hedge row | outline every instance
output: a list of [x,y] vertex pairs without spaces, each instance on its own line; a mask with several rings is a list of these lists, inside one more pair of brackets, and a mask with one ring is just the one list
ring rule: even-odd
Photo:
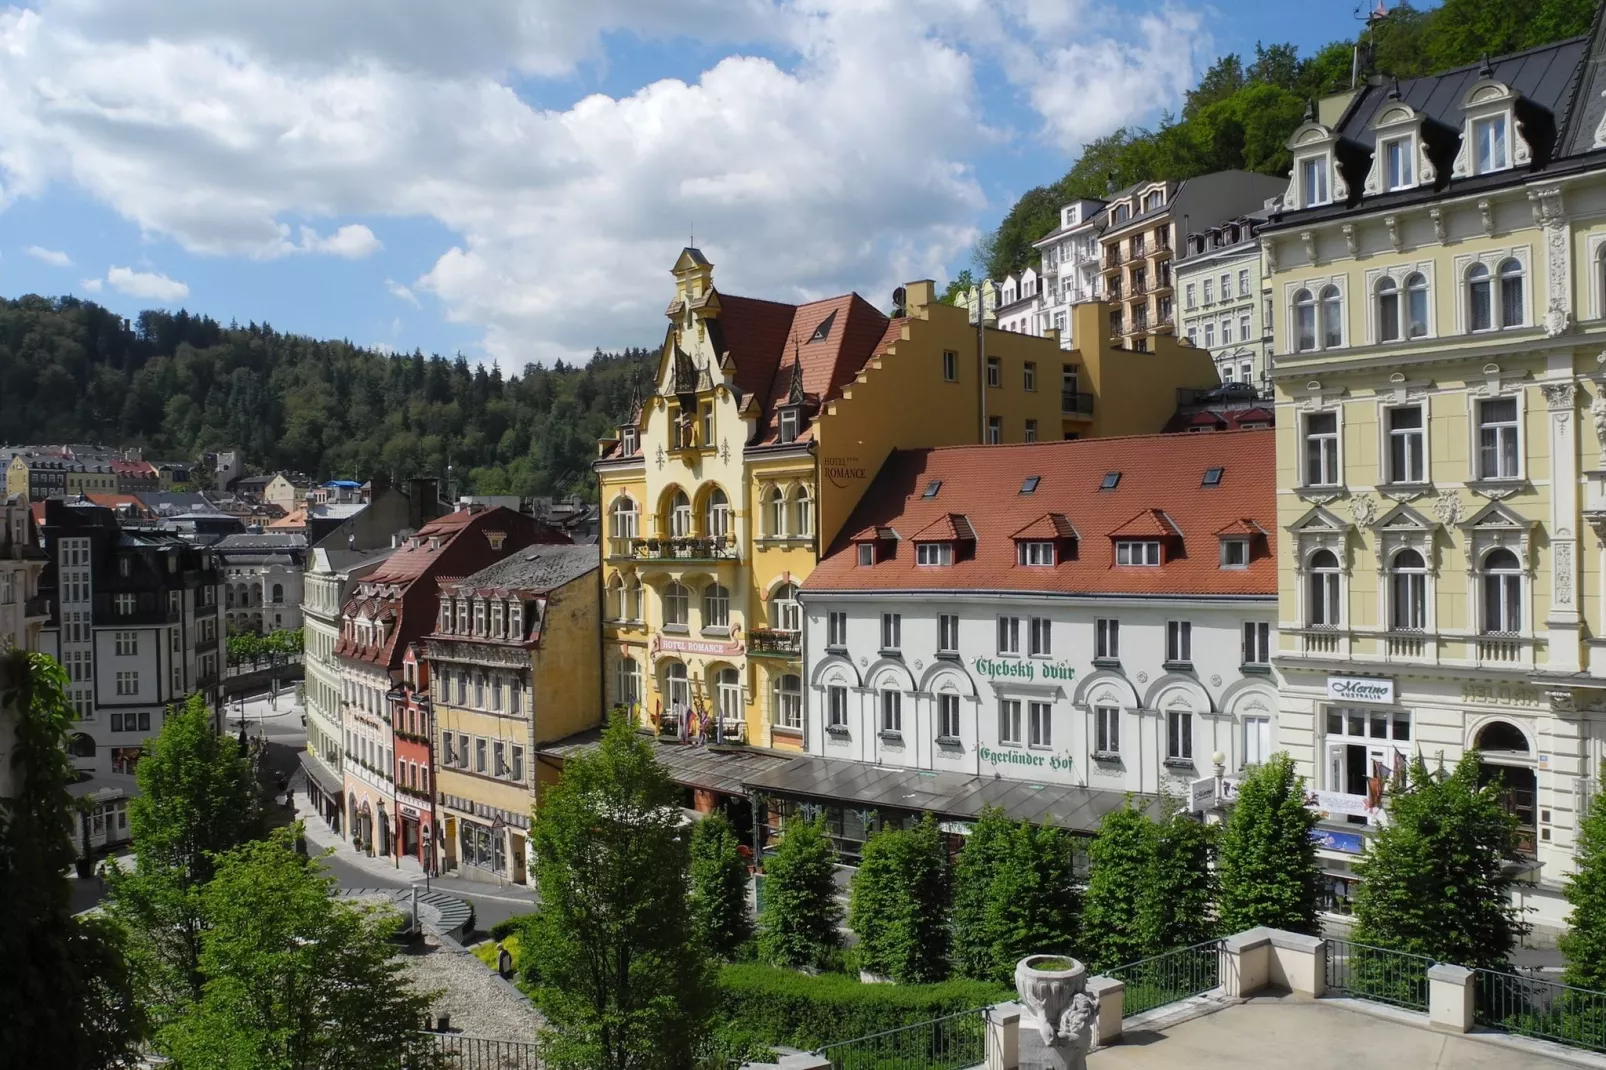
[[719,976],[723,1018],[731,1029],[770,1044],[811,1050],[825,1044],[853,1039],[1014,998],[1014,992],[989,983],[961,980],[922,985],[866,984],[843,974],[809,975],[760,964],[737,964],[722,967]]

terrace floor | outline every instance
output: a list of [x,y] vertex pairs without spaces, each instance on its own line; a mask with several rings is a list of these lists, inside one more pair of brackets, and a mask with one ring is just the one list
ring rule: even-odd
[[1214,1070],[1355,1070],[1356,1066],[1401,1070],[1551,1070],[1584,1066],[1606,1067],[1606,1059],[1584,1052],[1500,1034],[1451,1035],[1430,1030],[1418,1016],[1371,1006],[1361,1009],[1345,1000],[1266,995],[1243,1002],[1219,1002],[1203,998],[1127,1019],[1122,1042],[1089,1055],[1088,1070]]

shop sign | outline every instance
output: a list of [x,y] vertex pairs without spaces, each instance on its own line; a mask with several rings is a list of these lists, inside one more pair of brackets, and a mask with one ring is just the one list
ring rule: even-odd
[[677,638],[653,634],[649,647],[649,656],[655,660],[663,654],[688,654],[719,657],[732,657],[741,656],[745,649],[739,630],[734,628],[731,640],[724,642]]
[[1016,679],[1030,682],[1036,680],[1040,672],[1042,680],[1069,681],[1074,679],[1076,669],[1066,662],[1049,662],[1020,659],[1001,659],[978,657],[972,662],[977,673],[990,679]]
[[1542,704],[1541,692],[1536,688],[1524,685],[1477,683],[1463,681],[1461,689],[1461,702],[1501,706],[1537,708]]
[[1013,749],[996,750],[983,746],[978,749],[980,757],[994,766],[1005,765],[1016,765],[1037,768],[1045,767],[1052,770],[1070,770],[1073,766],[1073,759],[1069,754],[1057,755],[1048,755]]
[[857,456],[825,456],[822,466],[827,478],[837,489],[845,489],[850,482],[861,481],[867,479],[867,469]]
[[1347,854],[1359,855],[1364,853],[1364,841],[1361,834],[1322,829],[1318,828],[1310,830],[1310,838],[1319,848]]
[[1190,811],[1199,812],[1215,808],[1220,805],[1237,802],[1239,782],[1236,778],[1223,777],[1219,779],[1211,776],[1194,780],[1190,784]]
[[1306,794],[1306,807],[1325,813],[1348,816],[1371,817],[1375,813],[1368,805],[1367,796],[1335,792],[1320,791]]
[[1342,676],[1328,676],[1327,681],[1327,695],[1329,699],[1340,701],[1355,701],[1375,703],[1393,703],[1395,699],[1394,681],[1390,679],[1346,677]]
[[419,815],[417,810],[411,807],[403,805],[400,809],[403,816],[416,819]]

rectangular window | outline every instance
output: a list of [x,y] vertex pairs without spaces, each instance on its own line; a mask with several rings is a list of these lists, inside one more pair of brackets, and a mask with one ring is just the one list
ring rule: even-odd
[[1223,345],[1230,345],[1233,343],[1232,322],[1230,318],[1223,318],[1220,323],[1221,335],[1221,341]]
[[847,614],[841,611],[830,611],[827,615],[827,645],[831,647],[846,647],[846,636]]
[[938,644],[937,649],[939,653],[957,653],[959,646],[959,616],[955,614],[938,614]]
[[1261,666],[1269,664],[1269,622],[1245,622],[1243,626],[1243,665]]
[[1325,157],[1319,156],[1305,159],[1300,162],[1300,189],[1302,206],[1306,207],[1325,204],[1329,202],[1326,163]]
[[505,758],[506,746],[502,741],[494,741],[492,745],[493,775],[499,778],[506,776],[507,770]]
[[992,387],[1001,387],[1001,359],[997,357],[987,357],[986,362],[986,370],[987,386]]
[[999,740],[1000,744],[1020,746],[1022,742],[1022,720],[1021,701],[1013,699],[1003,699],[999,705]]
[[1047,657],[1052,655],[1052,621],[1047,618],[1034,617],[1030,619],[1029,638],[1029,652],[1032,656]]
[[917,565],[926,566],[944,566],[952,564],[952,544],[945,542],[923,542],[916,544]]
[[1507,148],[1506,119],[1503,115],[1473,121],[1473,137],[1477,168],[1477,172],[1481,174],[1506,168],[1509,164]]
[[1026,391],[1035,391],[1035,381],[1036,367],[1035,362],[1028,361],[1024,363],[1023,370],[1023,386]]
[[1017,554],[1018,564],[1025,566],[1053,566],[1055,562],[1054,543],[1047,541],[1022,541],[1017,544]]
[[116,611],[119,615],[128,616],[133,615],[136,609],[136,595],[130,594],[117,594],[114,599]]
[[510,771],[512,779],[519,781],[524,780],[524,746],[514,744],[511,748],[511,767]]
[[1246,568],[1249,562],[1249,542],[1244,539],[1224,539],[1221,543],[1221,556],[1220,563],[1222,568],[1229,569]]
[[857,550],[857,561],[859,566],[870,566],[874,564],[875,560],[874,544],[866,542],[858,545]]
[[827,689],[828,695],[828,727],[845,729],[847,726],[848,714],[847,710],[848,692],[846,687],[839,685],[833,685]]
[[[1245,342],[1251,341],[1251,320],[1249,315],[1243,315],[1239,317],[1239,336]],[[1246,375],[1243,380],[1248,381],[1249,377]]]
[[476,773],[485,773],[487,768],[487,739],[476,737],[474,741],[474,768]]
[[1119,622],[1115,619],[1097,619],[1095,623],[1095,659],[1114,660],[1119,659]]
[[1024,441],[1029,443],[1036,442],[1038,438],[1037,431],[1037,420],[1033,419],[1026,419],[1024,423]]
[[139,675],[137,671],[117,672],[115,679],[115,693],[120,696],[136,696],[139,691]]
[[1388,481],[1398,483],[1419,483],[1425,480],[1423,411],[1420,406],[1388,409],[1389,453]]
[[1212,304],[1214,299],[1213,281],[1209,279],[1205,279],[1202,284],[1203,296],[1203,302],[1207,305]]
[[1333,412],[1309,414],[1305,419],[1306,484],[1313,486],[1336,485],[1339,481],[1339,462],[1337,414]]
[[1229,299],[1231,295],[1231,278],[1229,274],[1223,273],[1220,277],[1220,295],[1222,300],[1225,301]]
[[960,722],[959,718],[960,698],[957,694],[945,693],[938,694],[938,738],[957,740],[960,736]]
[[1191,711],[1174,709],[1167,712],[1167,758],[1176,761],[1188,761],[1192,759],[1193,730]]
[[[1238,290],[1241,298],[1250,296],[1249,269],[1240,269],[1238,273]],[[1247,337],[1247,331],[1245,331],[1245,337]]]
[[1414,185],[1413,148],[1413,139],[1407,137],[1384,141],[1384,150],[1386,190],[1396,190]]
[[1478,403],[1479,441],[1479,477],[1485,479],[1501,479],[1516,478],[1519,474],[1518,447],[1517,398],[1489,399]]
[[1244,753],[1244,766],[1264,764],[1270,755],[1270,719],[1266,717],[1246,716],[1243,720],[1245,748]]
[[1215,323],[1206,323],[1204,326],[1204,344],[1205,348],[1213,348],[1216,344]]
[[1028,708],[1028,741],[1030,746],[1044,748],[1052,747],[1051,722],[1051,704],[1046,702],[1030,702]]
[[1158,541],[1123,540],[1116,543],[1116,565],[1141,566],[1158,566],[1160,562],[1160,545]]
[[1120,725],[1120,711],[1118,707],[1102,706],[1095,708],[1095,754],[1114,755],[1119,753],[1120,747],[1119,731]]
[[466,733],[458,733],[458,760],[459,768],[466,770],[471,767],[470,738]]
[[792,442],[797,439],[799,428],[799,413],[794,407],[781,410],[779,424],[779,442]]
[[988,419],[988,425],[987,438],[988,444],[1002,444],[1002,418],[998,416],[990,416]]
[[1167,626],[1167,655],[1166,659],[1167,663],[1187,664],[1191,663],[1191,621],[1168,621]]
[[957,377],[958,354],[953,351],[944,351],[942,357],[943,379],[949,382],[957,382]]
[[998,622],[998,635],[997,652],[1001,655],[1018,655],[1020,651],[1020,617],[999,617]]
[[118,656],[134,656],[138,655],[137,632],[132,632],[114,632],[115,652]]
[[1190,309],[1196,308],[1196,288],[1195,284],[1190,282],[1185,287],[1185,306]]
[[883,613],[881,629],[881,649],[887,651],[897,651],[901,649],[901,614],[893,613]]
[[881,731],[885,733],[901,733],[901,693],[895,690],[888,689],[880,692],[881,702]]

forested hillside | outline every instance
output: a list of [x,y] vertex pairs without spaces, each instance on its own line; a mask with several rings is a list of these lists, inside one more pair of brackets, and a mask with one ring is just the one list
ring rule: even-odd
[[[1076,164],[1058,182],[1029,190],[976,249],[977,267],[998,280],[1037,261],[1030,243],[1055,228],[1059,206],[1078,198],[1104,196],[1111,181],[1117,189],[1151,177],[1178,180],[1219,170],[1236,168],[1286,176],[1292,162],[1284,144],[1301,119],[1308,100],[1350,88],[1353,49],[1351,41],[1336,41],[1303,59],[1289,43],[1260,47],[1250,62],[1235,54],[1220,58],[1187,95],[1180,116],[1166,116],[1155,130],[1124,128],[1086,145]],[[1370,30],[1371,71],[1407,78],[1477,62],[1483,54],[1501,55],[1589,31],[1598,0],[1447,0],[1431,11],[1418,11],[1403,2]]]
[[324,477],[440,475],[452,464],[461,489],[482,493],[589,494],[595,443],[626,413],[635,381],[650,382],[655,355],[644,349],[595,356],[584,366],[532,366],[506,380],[497,369],[420,353],[392,356],[349,344],[281,333],[264,324],[226,326],[185,312],[144,311],[133,324],[93,302],[30,296],[0,303],[0,443],[85,442],[146,446],[148,458],[191,458],[204,451],[239,448],[253,470],[293,469]]

